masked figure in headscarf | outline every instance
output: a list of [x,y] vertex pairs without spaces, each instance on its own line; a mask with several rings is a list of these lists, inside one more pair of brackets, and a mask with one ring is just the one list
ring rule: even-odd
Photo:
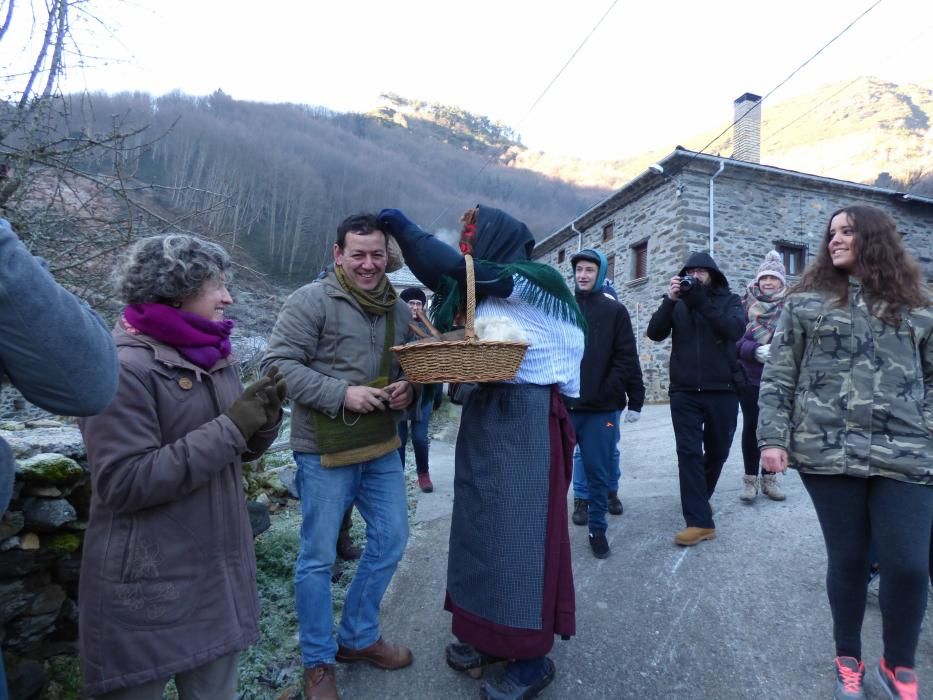
[[[454,507],[451,528],[445,608],[452,613],[452,630],[458,641],[447,646],[446,660],[453,669],[465,671],[510,658],[501,675],[483,683],[480,697],[498,700],[532,697],[552,681],[556,667],[548,656],[555,634],[567,638],[575,633],[574,595],[567,523],[567,496],[575,437],[560,395],[578,396],[585,321],[566,282],[553,267],[529,261],[535,242],[529,228],[504,212],[479,205],[463,215],[460,252],[474,257],[477,305],[475,318],[503,317],[523,331],[530,345],[513,381],[481,384],[465,399],[456,447]],[[465,306],[465,261],[457,251],[419,228],[397,209],[382,210],[379,223],[395,237],[413,274],[435,293],[432,307],[433,321],[440,331],[449,331]]]

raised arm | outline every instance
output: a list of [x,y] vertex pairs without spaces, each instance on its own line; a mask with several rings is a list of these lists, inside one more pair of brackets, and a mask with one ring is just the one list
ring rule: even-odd
[[[465,281],[465,260],[459,253],[433,235],[424,231],[397,209],[383,209],[379,215],[380,222],[385,228],[386,232],[393,236],[399,244],[407,265],[419,280],[429,288],[436,292],[444,275],[451,277],[461,283]],[[511,276],[501,280],[499,272],[486,266],[479,262],[474,261],[474,273],[477,292],[482,295],[506,298],[512,294],[513,284]]]
[[735,342],[743,335],[745,328],[745,315],[738,295],[729,293],[726,305],[721,309],[713,303],[703,285],[698,285],[696,289],[682,297],[685,304],[702,315],[717,336],[726,341]]
[[82,301],[59,285],[38,258],[34,257],[18,239],[7,221],[0,219],[0,352],[0,368],[28,401],[46,410],[63,415],[91,415],[104,409],[112,399],[117,388],[118,370],[115,346],[110,331],[96,313]]
[[[241,431],[228,414],[222,414],[171,443],[162,445],[162,429],[150,376],[144,372],[121,364],[120,373],[120,389],[112,402],[99,414],[79,421],[87,449],[93,488],[98,497],[113,510],[119,512],[133,512],[172,501],[204,485],[217,473],[230,467],[240,453],[247,452],[247,443]],[[125,439],[124,433],[131,435],[133,439]]]

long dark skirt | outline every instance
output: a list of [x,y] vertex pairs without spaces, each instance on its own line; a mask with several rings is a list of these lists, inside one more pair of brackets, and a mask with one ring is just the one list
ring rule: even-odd
[[453,613],[453,635],[485,652],[509,658],[534,658],[551,650],[555,633],[565,637],[575,634],[574,594],[567,523],[567,493],[571,477],[574,432],[556,388],[533,385],[491,384],[478,386],[464,406],[456,450],[455,493],[449,552],[446,609]]

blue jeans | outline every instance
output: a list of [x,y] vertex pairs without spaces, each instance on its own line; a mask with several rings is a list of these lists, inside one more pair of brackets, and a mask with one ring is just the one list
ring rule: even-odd
[[399,453],[403,469],[405,465],[405,453],[408,436],[408,424],[411,423],[411,434],[415,458],[417,474],[429,473],[429,444],[428,431],[433,404],[429,401],[426,405],[420,407],[420,415],[417,421],[405,419],[399,423],[398,430],[401,443]]
[[[380,638],[379,610],[382,599],[405,549],[408,535],[408,520],[406,486],[397,450],[377,459],[349,466],[326,468],[320,465],[320,455],[294,452],[297,467],[296,484],[302,507],[301,546],[295,573],[296,605],[299,622],[299,637],[304,667],[334,663],[338,643],[350,649],[362,649],[374,643]],[[347,593],[336,640],[334,639],[331,587],[331,567],[335,560],[336,541],[344,513],[352,502],[366,523],[366,543],[358,568]]]
[[610,475],[614,468],[611,462],[612,458],[613,445],[617,444],[618,424],[619,411],[593,412],[571,411],[570,416],[575,432],[590,492],[588,511],[588,525],[590,533],[604,533],[607,528],[606,516]]
[[[573,458],[573,474],[572,478],[574,497],[578,499],[589,500],[590,496],[589,488],[579,448],[575,448]],[[612,468],[609,475],[608,492],[618,492],[621,475],[620,453],[619,449],[621,410],[616,415],[615,422],[616,426],[615,437],[612,453]]]

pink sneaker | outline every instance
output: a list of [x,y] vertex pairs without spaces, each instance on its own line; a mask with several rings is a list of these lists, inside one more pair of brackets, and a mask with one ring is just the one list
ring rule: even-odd
[[891,670],[887,665],[883,657],[878,667],[878,676],[882,686],[891,700],[919,700],[919,688],[918,677],[914,669],[906,667],[897,667]]
[[863,683],[865,671],[864,663],[849,656],[837,656],[834,660],[836,675],[836,681],[834,691],[834,700],[853,700],[864,699]]

